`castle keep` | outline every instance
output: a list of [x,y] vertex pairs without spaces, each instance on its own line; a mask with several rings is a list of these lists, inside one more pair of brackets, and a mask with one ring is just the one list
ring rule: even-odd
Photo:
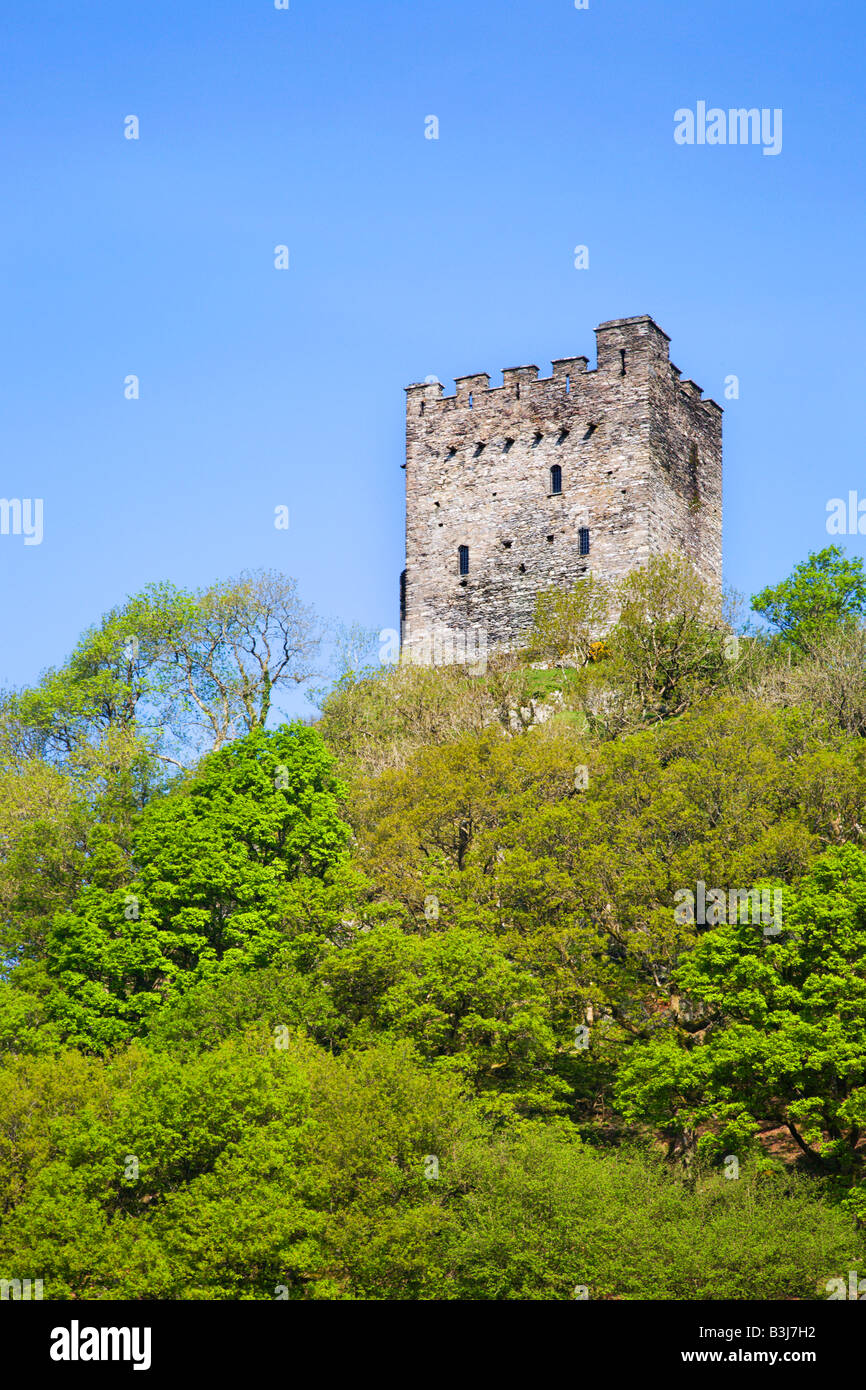
[[492,388],[485,372],[456,379],[456,395],[447,397],[437,381],[407,387],[406,508],[406,568],[401,579],[401,623],[404,658],[421,662],[472,659],[481,632],[485,647],[506,649],[516,644],[531,624],[537,592],[554,586],[569,589],[588,572],[615,581],[655,554],[676,550],[688,556],[705,579],[720,589],[722,560],[722,409],[669,362],[668,337],[648,315],[603,322],[596,330],[597,366],[591,371],[584,356],[554,360],[551,377],[539,378],[536,365],[505,369],[501,386]]

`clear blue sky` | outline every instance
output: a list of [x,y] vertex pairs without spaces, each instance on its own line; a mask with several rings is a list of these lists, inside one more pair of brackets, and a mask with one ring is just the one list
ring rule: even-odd
[[[152,579],[196,586],[256,565],[285,569],[327,616],[395,627],[403,547],[403,386],[434,372],[450,387],[454,375],[531,362],[594,351],[593,326],[607,318],[650,312],[672,338],[672,360],[726,407],[725,565],[727,581],[748,593],[783,576],[810,550],[827,544],[825,501],[866,485],[863,463],[865,12],[860,3],[658,0],[523,0],[293,0],[287,12],[267,0],[43,0],[5,5],[0,111],[2,293],[2,496],[45,499],[44,543],[0,536],[0,684],[29,682],[65,656],[84,627]],[[699,102],[784,109],[782,153],[771,158],[755,147],[680,147],[673,142],[674,110]],[[590,246],[590,270],[573,269],[574,245]],[[740,377],[740,400],[723,402],[724,378]],[[290,246],[290,270],[274,269],[275,245]],[[276,505],[290,507],[289,532],[273,528]],[[124,139],[124,117],[139,116],[140,140]],[[123,398],[127,375],[140,376],[140,400]],[[440,140],[424,139],[425,116],[440,118]],[[866,537],[845,540],[850,553],[864,554]]]

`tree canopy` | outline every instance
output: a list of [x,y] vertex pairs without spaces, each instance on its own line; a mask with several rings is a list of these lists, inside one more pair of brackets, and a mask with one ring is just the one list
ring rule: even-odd
[[279,689],[313,674],[321,625],[283,576],[246,576],[194,591],[152,585],[88,629],[66,663],[0,704],[0,1273],[45,1279],[47,1297],[65,1299],[574,1299],[815,1299],[866,1255],[866,688],[860,564],[830,547],[753,601],[779,634],[736,627],[729,608],[679,556],[659,556],[608,590],[591,583],[541,596],[523,650],[491,654],[485,670],[362,665],[370,634],[357,625],[337,639],[347,658],[311,721],[280,722]]
[[752,601],[752,609],[765,618],[791,644],[805,650],[813,648],[840,626],[855,624],[866,612],[866,572],[860,557],[847,558],[839,546],[832,545],[810,555],[795,567],[791,575],[775,586],[767,586]]

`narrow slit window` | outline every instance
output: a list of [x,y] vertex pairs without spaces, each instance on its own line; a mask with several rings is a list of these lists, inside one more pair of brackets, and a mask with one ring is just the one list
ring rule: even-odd
[[459,568],[459,573],[462,577],[469,574],[469,550],[467,545],[461,545],[458,550]]
[[626,376],[626,351],[623,349],[620,350],[621,366],[621,376]]
[[689,457],[689,481],[693,497],[696,499],[699,497],[699,457],[697,445],[693,441],[690,446]]
[[565,378],[565,390],[566,394],[570,394],[570,375],[567,374]]
[[579,528],[579,554],[583,556],[590,554],[590,533],[588,528]]
[[562,491],[562,471],[561,466],[557,464],[552,466],[550,470],[550,490],[551,494],[560,494]]

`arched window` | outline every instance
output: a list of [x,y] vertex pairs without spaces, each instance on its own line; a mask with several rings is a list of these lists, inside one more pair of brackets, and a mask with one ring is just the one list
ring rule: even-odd
[[550,490],[551,494],[560,494],[562,491],[562,470],[560,465],[556,464],[551,467],[550,472]]
[[458,550],[459,566],[459,572],[461,576],[469,574],[469,550],[467,545],[461,545]]

